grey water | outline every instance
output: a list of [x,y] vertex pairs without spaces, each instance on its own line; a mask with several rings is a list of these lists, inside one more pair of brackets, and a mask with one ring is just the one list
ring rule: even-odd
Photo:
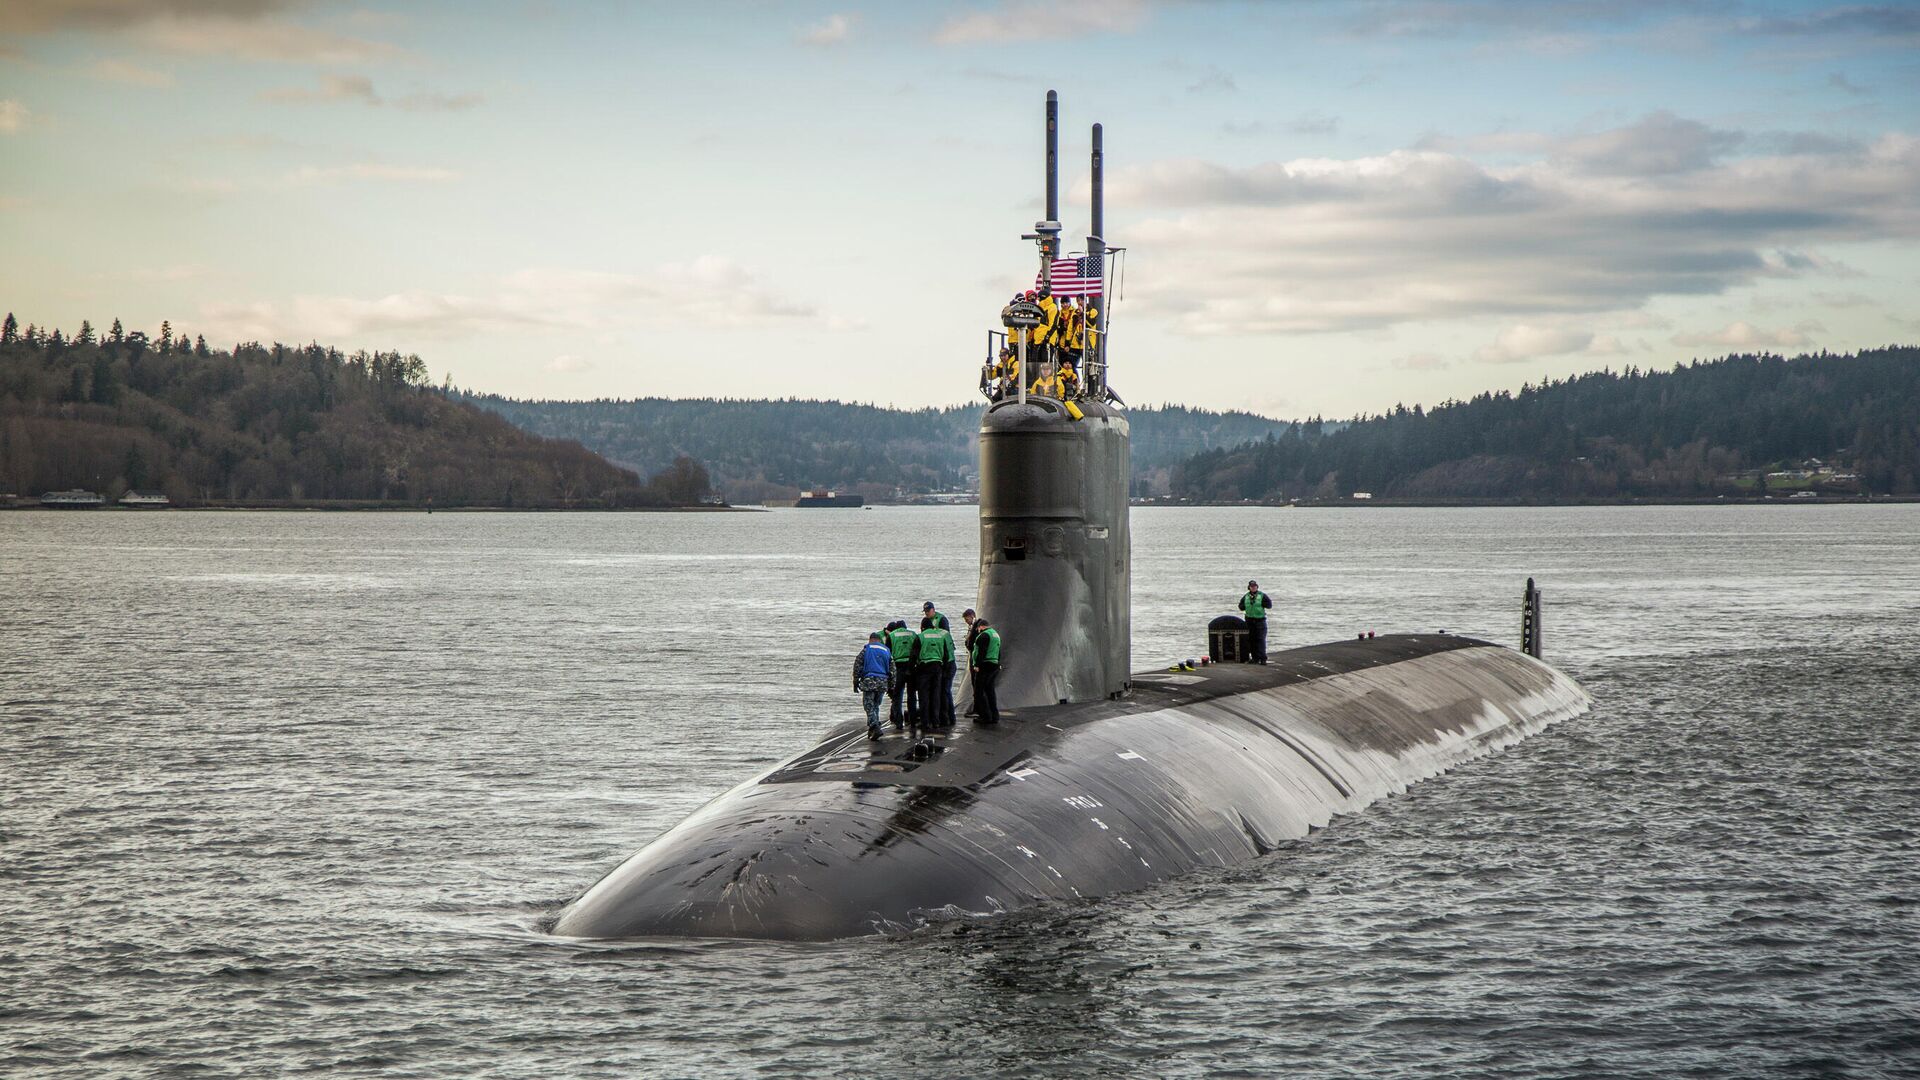
[[558,941],[541,928],[558,907],[699,804],[858,712],[847,669],[864,632],[933,599],[957,614],[976,582],[971,508],[699,514],[0,513],[0,1076],[34,1076],[1132,1076],[1887,1076],[1920,1074],[1920,506],[1533,509],[1143,509],[1135,512],[1135,669],[1198,654],[1207,618],[1229,610],[1250,575],[1276,598],[1275,648],[1379,632],[1443,629],[1513,643],[1525,577],[1546,590],[1546,655],[1593,691],[1595,712],[1393,797],[1250,865],[1126,896],[892,939],[823,944]]

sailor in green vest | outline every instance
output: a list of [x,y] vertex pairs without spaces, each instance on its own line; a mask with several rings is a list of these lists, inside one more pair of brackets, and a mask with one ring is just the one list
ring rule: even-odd
[[904,728],[910,717],[917,711],[914,693],[913,657],[917,644],[917,634],[907,627],[905,620],[893,620],[887,626],[883,635],[890,648],[894,664],[894,672],[888,691],[890,706],[890,721],[896,730]]
[[951,727],[954,721],[954,710],[951,695],[952,666],[955,658],[952,635],[942,624],[946,621],[935,611],[929,610],[922,620],[915,657],[917,686],[920,708],[920,726],[925,729]]
[[996,683],[1001,661],[1001,640],[997,630],[984,618],[975,620],[970,662],[975,706],[978,712],[977,724],[997,724],[999,720]]
[[1246,593],[1240,598],[1239,607],[1247,623],[1249,631],[1250,660],[1254,663],[1267,664],[1267,613],[1271,606],[1270,598],[1259,589],[1257,581],[1249,580]]

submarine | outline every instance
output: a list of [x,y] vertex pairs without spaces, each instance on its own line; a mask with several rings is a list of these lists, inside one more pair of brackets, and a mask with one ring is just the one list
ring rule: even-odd
[[[560,910],[550,932],[576,938],[692,937],[819,941],[882,934],[1138,890],[1196,870],[1241,865],[1411,785],[1588,711],[1592,698],[1576,682],[1541,659],[1538,591],[1527,582],[1521,649],[1447,633],[1382,635],[1273,652],[1266,664],[1242,662],[1227,632],[1225,662],[1130,672],[1129,428],[1124,403],[1106,386],[1108,333],[1086,334],[1078,394],[1056,398],[1028,393],[1025,343],[1016,389],[991,395],[980,424],[979,610],[1000,630],[1008,658],[998,681],[1002,722],[869,740],[862,718],[833,727],[811,747],[728,790],[641,849]],[[1046,103],[1046,218],[1023,238],[1038,242],[1042,283],[1059,260],[1056,93]],[[1101,127],[1092,128],[1090,237],[1077,265],[1106,281]],[[1023,344],[1037,312],[1018,302],[1001,313],[1011,339]],[[1104,331],[1111,316],[1096,302],[1088,328]]]

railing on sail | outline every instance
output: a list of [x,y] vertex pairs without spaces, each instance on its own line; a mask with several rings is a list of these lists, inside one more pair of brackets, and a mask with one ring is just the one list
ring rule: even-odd
[[[1052,345],[1049,352],[1036,354],[1025,329],[1017,329],[1011,338],[1005,330],[988,330],[980,390],[990,401],[1012,396],[1022,402],[1050,357],[1071,363],[1077,380],[1070,397],[1077,399],[1113,399],[1108,391],[1106,350],[1111,331],[1114,303],[1123,284],[1124,247],[1109,247],[1103,253],[1100,292],[1080,299],[1082,326],[1078,349]],[[999,354],[1009,346],[1019,371],[1018,386],[1006,385],[1007,368]],[[1069,253],[1066,258],[1083,259],[1084,253]],[[1089,311],[1094,315],[1090,322],[1085,318]]]

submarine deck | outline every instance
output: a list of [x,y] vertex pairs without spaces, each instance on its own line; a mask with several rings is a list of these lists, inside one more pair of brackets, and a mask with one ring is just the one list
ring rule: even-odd
[[[1205,666],[1193,671],[1153,671],[1134,674],[1129,694],[1112,700],[1004,710],[999,725],[981,725],[960,717],[953,728],[916,737],[892,731],[878,741],[868,739],[863,720],[851,720],[829,732],[820,744],[760,780],[762,784],[826,782],[940,788],[970,788],[1004,772],[1019,779],[1018,763],[1035,749],[1084,724],[1118,716],[1153,712],[1378,667],[1454,649],[1493,646],[1482,640],[1447,634],[1408,634],[1333,643],[1273,653],[1267,665],[1229,663]],[[922,743],[933,749],[923,760],[913,752]]]

